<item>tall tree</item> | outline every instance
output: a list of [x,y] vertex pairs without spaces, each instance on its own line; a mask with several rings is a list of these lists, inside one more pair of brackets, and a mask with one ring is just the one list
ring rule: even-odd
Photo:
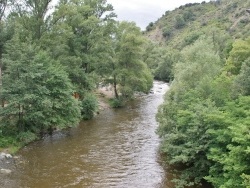
[[235,75],[239,74],[240,72],[241,67],[243,62],[250,57],[250,38],[249,38],[245,40],[237,40],[237,41],[233,43],[233,49],[230,51],[228,60],[227,61],[226,66],[226,70],[232,74]]
[[[115,96],[118,100],[119,97],[125,98],[129,98],[133,96],[134,92],[148,92],[152,85],[152,76],[147,66],[143,61],[143,50],[145,39],[142,34],[139,28],[133,23],[125,22],[117,23],[116,33],[110,38],[109,48],[110,54],[107,58],[106,64],[100,64],[99,70],[106,72],[106,77],[105,81],[113,85]],[[120,92],[121,96],[118,96]]]
[[46,52],[41,50],[38,46],[29,41],[23,42],[20,41],[17,34],[10,42],[7,47],[6,53],[3,60],[6,65],[6,70],[3,79],[3,89],[1,92],[1,96],[8,102],[7,106],[1,109],[1,120],[6,128],[5,130],[15,127],[20,134],[20,132],[31,131],[37,133],[51,129],[77,125],[80,119],[80,107],[78,102],[72,95],[74,90],[67,74],[59,63],[51,58]]
[[[5,11],[8,5],[9,1],[10,0],[0,0],[0,87],[2,84],[2,73],[3,69],[2,56],[4,51],[4,47],[7,41],[12,37],[13,33],[13,28],[9,27],[7,23],[7,20],[4,20]],[[3,104],[3,101],[2,102]]]
[[[96,66],[103,61],[103,57],[100,54],[107,49],[101,44],[104,44],[106,39],[110,34],[108,27],[109,22],[112,22],[113,14],[113,7],[104,0],[96,0],[92,1],[82,0],[71,0],[67,1],[60,1],[53,15],[52,23],[53,25],[52,30],[49,34],[44,45],[47,46],[51,46],[50,50],[54,58],[59,59],[61,63],[65,66],[74,85],[77,86],[77,91],[80,93],[87,89],[91,89],[91,77]],[[56,40],[50,41],[51,36]]]
[[42,36],[44,32],[48,29],[48,22],[50,6],[52,0],[22,0],[18,1],[14,1],[13,4],[13,11],[17,13],[19,17],[19,21],[22,25],[25,30],[31,35],[33,39],[39,40]]
[[93,70],[93,64],[97,61],[96,56],[97,51],[99,47],[98,44],[101,41],[104,34],[102,31],[104,22],[108,20],[102,19],[102,15],[106,13],[106,17],[112,19],[113,15],[112,13],[113,9],[111,5],[106,3],[106,0],[96,0],[92,1],[84,0],[78,0],[74,1],[61,1],[54,15],[53,19],[55,23],[62,24],[67,24],[72,33],[70,40],[67,41],[71,56],[77,56],[81,58],[81,66],[87,74]]
[[244,62],[243,62],[239,75],[238,74],[235,80],[234,85],[236,90],[235,92],[242,95],[250,95],[250,58],[249,58]]

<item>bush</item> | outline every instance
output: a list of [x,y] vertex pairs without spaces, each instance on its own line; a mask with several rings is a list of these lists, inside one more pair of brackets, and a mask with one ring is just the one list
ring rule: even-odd
[[175,22],[176,20],[175,24],[175,28],[177,29],[180,29],[185,26],[186,23],[183,17],[179,15],[177,16]]
[[151,21],[147,27],[146,26],[146,31],[150,31],[153,30],[154,23],[152,22]]
[[29,131],[25,132],[22,132],[18,134],[17,139],[24,144],[24,145],[29,143],[37,139],[37,135],[36,134]]
[[170,37],[172,33],[172,29],[167,26],[163,28],[163,34],[161,34],[165,37]]
[[97,100],[95,96],[88,94],[90,95],[85,96],[85,97],[82,101],[81,106],[82,110],[81,108],[81,113],[84,120],[88,120],[92,118],[93,118],[94,115],[97,109],[98,105],[98,104]]
[[11,145],[15,145],[16,143],[16,141],[14,137],[9,137],[11,136],[7,137],[6,136],[4,137],[1,136],[0,139],[0,148],[5,148],[10,146]]
[[200,36],[202,34],[198,33],[194,32],[195,33],[190,33],[189,35],[184,38],[184,47],[188,45],[190,45],[194,43]]
[[110,101],[110,106],[114,108],[119,108],[124,106],[124,101],[122,99],[112,98],[114,99],[110,99],[109,103]]
[[185,21],[193,21],[195,17],[194,13],[190,10],[189,11],[185,11],[183,14],[183,17]]

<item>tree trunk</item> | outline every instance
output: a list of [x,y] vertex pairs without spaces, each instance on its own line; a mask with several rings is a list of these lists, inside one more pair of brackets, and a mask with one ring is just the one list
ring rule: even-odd
[[[2,51],[0,48],[0,90],[2,90]],[[2,107],[4,107],[4,100],[2,96],[1,99]]]
[[117,90],[116,76],[115,74],[114,76],[114,81],[113,82],[115,95],[116,99],[120,98],[119,97]]

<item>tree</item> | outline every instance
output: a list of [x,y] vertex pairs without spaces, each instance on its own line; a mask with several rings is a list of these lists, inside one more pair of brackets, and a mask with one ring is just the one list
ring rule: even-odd
[[180,56],[177,52],[173,50],[174,51],[168,52],[167,52],[161,57],[162,61],[160,62],[159,63],[154,75],[156,79],[163,80],[169,82],[173,80],[174,78],[173,71],[175,63],[178,62]]
[[19,21],[25,30],[26,33],[31,35],[33,40],[39,40],[42,36],[48,29],[49,13],[50,5],[52,1],[53,0],[20,0],[18,1],[13,1],[13,7],[14,11],[18,14]]
[[[93,1],[83,0],[78,0],[76,1],[71,1],[67,2],[61,1],[53,17],[53,22],[62,25],[66,24],[72,34],[71,35],[67,42],[68,47],[70,51],[69,52],[71,56],[78,56],[81,60],[81,66],[87,74],[93,71],[95,65],[99,60],[96,55],[99,49],[99,43],[105,38],[108,33],[104,33],[105,23],[112,19],[114,16],[113,12],[113,7],[109,4],[106,3],[106,0],[97,0]],[[105,19],[100,18],[106,13]]]
[[239,74],[241,67],[243,62],[250,57],[250,38],[249,38],[245,40],[237,40],[237,41],[233,43],[233,48],[229,54],[229,59],[228,57],[227,63],[226,70],[232,74],[235,75]]
[[[150,72],[146,65],[142,60],[142,54],[144,39],[139,28],[133,23],[126,22],[122,22],[118,24],[117,29],[113,42],[111,49],[111,51],[113,47],[113,54],[111,57],[111,61],[107,65],[111,68],[108,68],[109,72],[108,77],[106,81],[113,85],[115,96],[118,100],[120,97],[124,99],[127,98],[131,98],[135,92],[148,92],[152,85],[152,77]],[[121,96],[118,94],[121,93]]]
[[250,58],[248,58],[242,65],[239,75],[237,75],[237,76],[234,83],[235,88],[235,92],[243,95],[250,95]]
[[[2,36],[2,27],[3,27],[2,24],[2,19],[4,15],[5,10],[7,5],[7,0],[1,0],[0,3],[0,36]],[[1,58],[2,59],[3,48],[3,44],[1,42],[0,47],[0,82],[1,84],[2,70],[2,65],[1,60],[2,62]],[[1,38],[0,42],[1,40],[2,42],[2,37]]]
[[171,27],[167,26],[165,26],[162,31],[163,33],[161,34],[165,37],[170,37],[172,35],[173,31],[173,29]]
[[180,29],[185,26],[186,23],[183,17],[184,16],[178,15],[177,14],[175,21],[175,27],[176,29]]
[[[11,39],[14,33],[14,27],[11,21],[10,20],[12,19],[3,19],[4,17],[5,11],[8,5],[9,0],[1,0],[0,3],[0,88],[2,84],[2,71],[4,71],[4,66],[2,62],[2,56],[4,52],[5,45],[7,42],[7,41]],[[4,105],[4,101],[0,101],[2,102],[2,105]]]
[[237,187],[241,188],[248,187],[249,185],[250,170],[249,165],[250,162],[249,157],[249,132],[250,128],[249,123],[250,112],[249,107],[250,100],[249,96],[240,96],[237,100],[229,102],[227,104],[223,109],[224,113],[223,114],[222,122],[218,123],[219,127],[212,127],[208,132],[213,139],[211,139],[211,145],[208,155],[207,153],[208,158],[214,162],[210,168],[209,175],[205,178],[216,187]]
[[18,35],[15,36],[8,45],[3,59],[6,66],[6,70],[3,79],[3,89],[1,92],[1,96],[7,101],[8,105],[1,110],[1,122],[5,127],[5,132],[12,127],[14,127],[18,133],[30,131],[35,133],[39,133],[42,131],[65,128],[66,127],[77,125],[80,119],[80,107],[79,102],[72,97],[74,89],[66,73],[58,62],[50,58],[47,52],[41,50],[38,46],[33,44],[29,41],[24,43],[20,41]]
[[[98,65],[104,61],[102,55],[107,53],[104,45],[112,33],[112,25],[114,14],[112,13],[113,7],[104,0],[98,0],[90,1],[86,0],[68,1],[62,1],[58,5],[53,15],[51,32],[44,38],[44,48],[50,45],[50,50],[52,57],[59,60],[63,64],[67,71],[72,82],[76,87],[78,92],[83,100],[86,91],[91,91],[95,85],[95,70]],[[51,40],[52,37],[55,40]]]

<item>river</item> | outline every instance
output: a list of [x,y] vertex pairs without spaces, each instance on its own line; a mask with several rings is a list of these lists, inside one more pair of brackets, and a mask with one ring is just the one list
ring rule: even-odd
[[106,188],[114,187],[121,188],[166,188],[171,186],[167,179],[167,175],[162,165],[161,158],[159,154],[159,140],[158,136],[155,132],[158,125],[155,119],[158,107],[163,101],[163,96],[168,88],[167,84],[155,81],[153,91],[151,94],[139,96],[126,107],[118,109],[106,109],[102,111],[92,120],[82,122],[77,128],[73,128],[55,133],[25,147],[17,153],[17,158],[12,163],[12,173],[8,175],[1,175],[0,186],[11,188],[56,188],[63,187]]

